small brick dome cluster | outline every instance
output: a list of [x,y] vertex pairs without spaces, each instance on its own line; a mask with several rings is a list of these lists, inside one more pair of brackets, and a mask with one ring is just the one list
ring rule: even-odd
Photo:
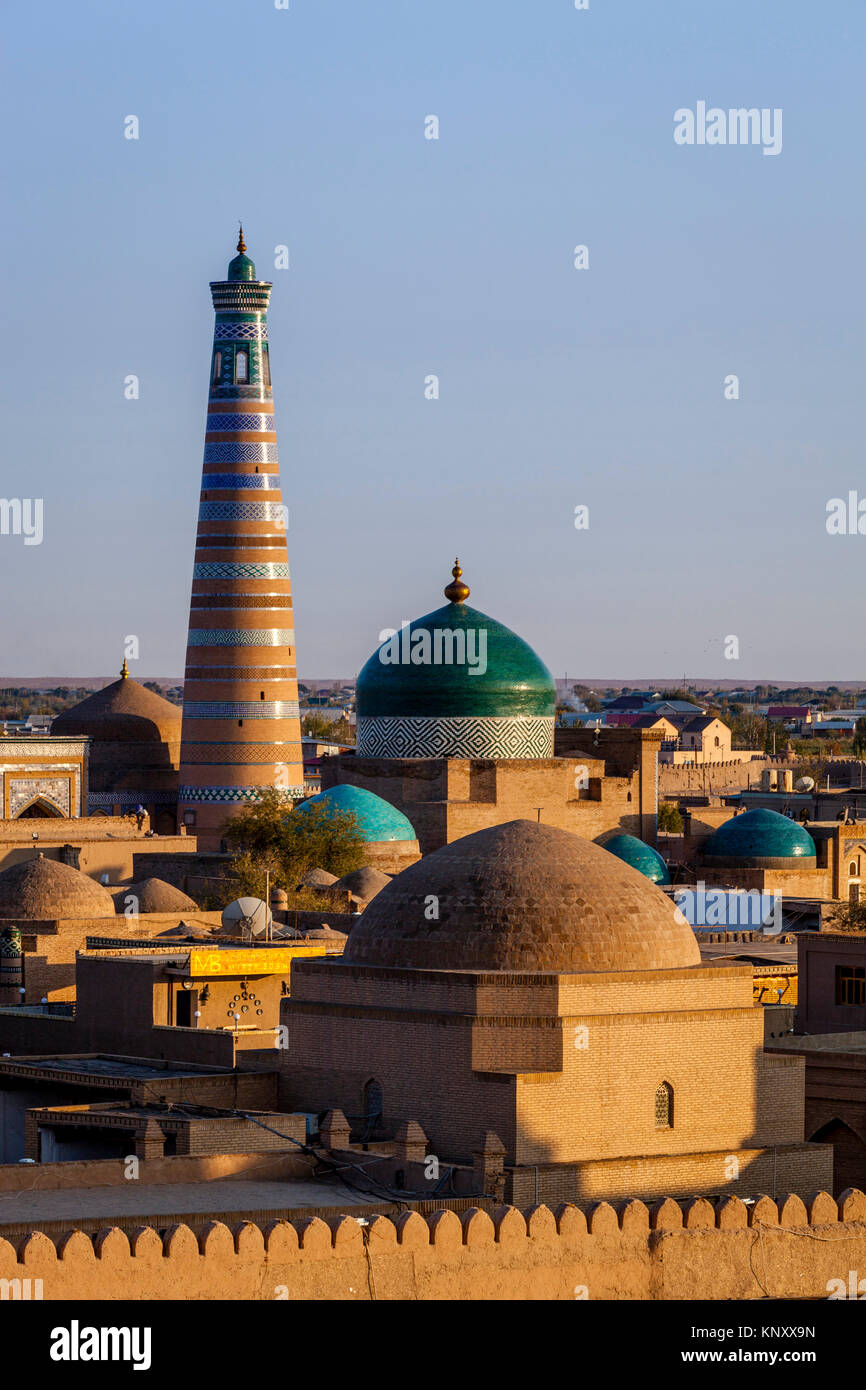
[[402,968],[555,973],[648,970],[691,967],[701,962],[692,928],[676,917],[675,904],[643,875],[602,848],[567,831],[518,819],[462,837],[404,870],[374,898],[351,933],[344,956],[345,962]]
[[0,873],[0,918],[43,920],[111,917],[115,915],[114,901],[108,890],[79,871],[61,862],[40,856],[14,865]]

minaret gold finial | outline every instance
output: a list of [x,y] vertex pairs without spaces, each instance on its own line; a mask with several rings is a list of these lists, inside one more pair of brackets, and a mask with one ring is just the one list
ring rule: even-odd
[[469,597],[470,591],[469,587],[461,580],[462,570],[459,563],[459,559],[455,559],[455,563],[452,571],[453,581],[446,586],[444,593],[451,603],[463,603]]
[[246,245],[244,239],[242,224],[239,223],[239,237],[237,245],[237,251],[241,254],[245,253],[246,249]]
[[129,677],[129,673],[126,658],[124,657],[120,673],[121,679],[126,679]]

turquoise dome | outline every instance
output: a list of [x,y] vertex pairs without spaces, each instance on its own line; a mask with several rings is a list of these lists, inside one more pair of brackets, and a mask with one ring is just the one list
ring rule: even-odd
[[299,805],[295,812],[302,814],[316,806],[331,807],[342,812],[351,814],[356,818],[362,839],[366,842],[399,841],[412,841],[417,838],[414,828],[406,817],[387,801],[366,789],[347,784],[340,784],[325,790]]
[[656,884],[670,884],[671,880],[667,866],[661,855],[653,848],[638,838],[629,834],[619,834],[604,842],[603,848],[640,872],[652,882]]
[[703,859],[763,867],[791,867],[793,863],[815,866],[816,848],[813,839],[800,824],[775,811],[763,809],[753,809],[734,817],[716,830],[704,844],[701,854]]
[[254,262],[245,254],[246,248],[241,227],[237,248],[238,254],[229,262],[227,277],[228,282],[256,281],[256,272]]
[[248,281],[256,281],[255,265],[250,258],[243,254],[239,254],[231,260],[228,267],[227,280],[231,282]]

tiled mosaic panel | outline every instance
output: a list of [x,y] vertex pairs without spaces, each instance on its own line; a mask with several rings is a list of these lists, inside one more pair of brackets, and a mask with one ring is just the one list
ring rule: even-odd
[[214,766],[254,765],[259,766],[282,767],[293,764],[302,765],[302,745],[298,743],[213,743],[184,740],[184,762],[191,764],[204,764]]
[[243,323],[215,324],[214,341],[266,341],[268,337],[267,322],[259,323]]
[[[209,787],[205,788],[184,786],[180,786],[178,800],[182,803],[249,803],[258,800],[263,792],[274,790],[270,783],[263,786],[238,788],[232,787]],[[306,794],[302,784],[291,788],[277,788],[287,801]]]
[[205,580],[226,578],[231,580],[252,579],[289,578],[289,567],[287,562],[203,562],[194,565],[193,578]]
[[188,646],[290,646],[294,644],[294,629],[193,629],[189,630]]
[[161,804],[174,805],[177,799],[176,794],[168,791],[141,790],[137,791],[126,789],[121,791],[102,793],[89,793],[88,798],[88,809],[93,810],[119,805],[134,808],[139,805]]
[[67,817],[71,815],[70,800],[70,784],[67,778],[9,778],[9,812],[12,819],[32,801],[40,797],[54,805]]
[[299,702],[271,701],[253,701],[185,702],[183,709],[184,718],[230,719],[239,718],[262,718],[279,719],[299,717]]
[[278,490],[280,486],[279,474],[237,474],[215,473],[213,474],[204,474],[202,480],[202,491],[213,489],[245,489]]
[[255,463],[278,463],[278,449],[275,443],[209,442],[204,445],[204,463],[238,463],[242,462]]
[[274,502],[214,501],[200,503],[199,520],[271,521],[275,522],[282,521],[285,515],[282,505]]
[[359,717],[357,723],[357,752],[359,756],[385,757],[549,758],[553,756],[554,718],[545,716],[525,717]]
[[274,430],[274,415],[250,411],[246,413],[212,412],[208,414],[206,427],[208,432],[234,431],[270,432]]

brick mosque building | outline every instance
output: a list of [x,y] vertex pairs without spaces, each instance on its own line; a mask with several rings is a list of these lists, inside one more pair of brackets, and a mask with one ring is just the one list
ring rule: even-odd
[[322,789],[346,783],[364,788],[388,801],[410,820],[424,854],[484,827],[528,816],[593,839],[617,829],[653,843],[656,835],[658,731],[619,729],[587,731],[555,730],[556,692],[553,677],[531,647],[508,627],[465,603],[470,593],[458,561],[445,591],[448,604],[404,626],[372,654],[357,681],[357,750],[321,758]]
[[130,677],[125,658],[118,679],[57,716],[52,723],[52,736],[89,738],[88,780],[86,810],[89,815],[127,815],[142,807],[149,815],[151,828],[159,835],[173,835],[177,827],[177,798],[181,729],[181,709]]
[[520,819],[484,830],[444,847],[408,868],[378,894],[352,929],[342,958],[295,963],[283,1015],[292,1043],[287,1082],[294,1108],[366,1116],[389,1132],[416,1121],[440,1164],[468,1165],[484,1143],[503,1152],[508,1202],[577,1201],[669,1195],[811,1191],[832,1185],[832,1148],[804,1142],[804,1072],[802,1058],[763,1052],[763,1011],[753,1003],[751,966],[702,961],[693,933],[666,896],[638,870],[578,835]]
[[185,678],[178,814],[182,823],[198,836],[199,849],[218,849],[225,817],[255,799],[263,787],[279,787],[289,798],[303,795],[303,770],[298,703],[296,660],[285,517],[280,488],[266,317],[272,284],[258,279],[240,232],[237,256],[230,262],[226,280],[211,283],[215,320],[201,493],[193,575]]

